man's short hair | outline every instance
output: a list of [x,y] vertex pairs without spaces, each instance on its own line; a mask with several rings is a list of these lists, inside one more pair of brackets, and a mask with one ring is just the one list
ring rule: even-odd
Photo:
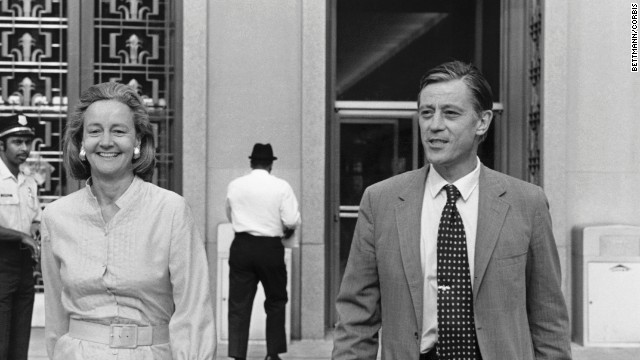
[[273,160],[259,159],[251,159],[250,161],[250,165],[252,169],[259,168],[263,168],[261,169],[267,168],[273,164]]
[[419,102],[419,95],[425,87],[431,84],[455,80],[462,80],[467,86],[471,92],[473,99],[472,99],[475,110],[479,113],[486,110],[492,110],[493,106],[493,100],[491,88],[489,84],[480,71],[472,64],[459,61],[451,61],[440,65],[427,71],[423,76],[420,82],[420,87],[418,93],[418,104]]

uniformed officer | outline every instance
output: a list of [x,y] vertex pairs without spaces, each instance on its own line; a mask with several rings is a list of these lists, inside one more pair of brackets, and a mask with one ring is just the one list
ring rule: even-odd
[[24,175],[19,166],[26,161],[30,153],[32,142],[35,135],[35,120],[19,113],[18,115],[0,116],[0,189],[0,360],[10,359],[17,360],[27,359],[31,327],[31,322],[34,299],[34,265],[39,256],[39,247],[35,239],[35,233],[38,229],[41,211],[37,195],[37,184],[33,177]]

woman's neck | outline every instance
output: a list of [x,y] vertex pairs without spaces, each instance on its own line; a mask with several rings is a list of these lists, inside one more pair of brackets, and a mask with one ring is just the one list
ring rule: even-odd
[[91,177],[91,189],[98,202],[101,206],[113,204],[125,193],[133,181],[135,176],[132,172],[131,174],[117,179],[110,178],[109,180],[94,176]]

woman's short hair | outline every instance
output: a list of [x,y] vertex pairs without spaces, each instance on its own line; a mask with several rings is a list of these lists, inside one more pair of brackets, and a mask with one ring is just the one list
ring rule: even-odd
[[126,85],[114,82],[107,82],[91,86],[81,94],[79,101],[67,122],[63,142],[63,157],[64,165],[74,179],[85,180],[91,176],[91,168],[89,162],[81,160],[79,154],[82,143],[85,112],[93,103],[104,100],[112,100],[117,101],[129,107],[133,113],[133,119],[137,137],[141,141],[139,158],[133,160],[133,173],[146,181],[151,180],[155,167],[155,145],[153,131],[147,110],[141,98],[134,89]]

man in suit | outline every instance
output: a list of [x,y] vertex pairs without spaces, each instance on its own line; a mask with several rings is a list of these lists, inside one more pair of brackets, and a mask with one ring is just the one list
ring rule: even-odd
[[477,156],[478,145],[486,135],[493,117],[491,89],[481,73],[472,65],[456,61],[443,64],[427,72],[421,81],[418,104],[418,118],[427,166],[391,178],[371,186],[364,193],[348,262],[336,303],[339,319],[335,333],[333,359],[375,359],[381,337],[382,359],[485,359],[489,360],[570,359],[569,321],[561,286],[560,266],[546,198],[541,188],[494,171],[482,165]]

